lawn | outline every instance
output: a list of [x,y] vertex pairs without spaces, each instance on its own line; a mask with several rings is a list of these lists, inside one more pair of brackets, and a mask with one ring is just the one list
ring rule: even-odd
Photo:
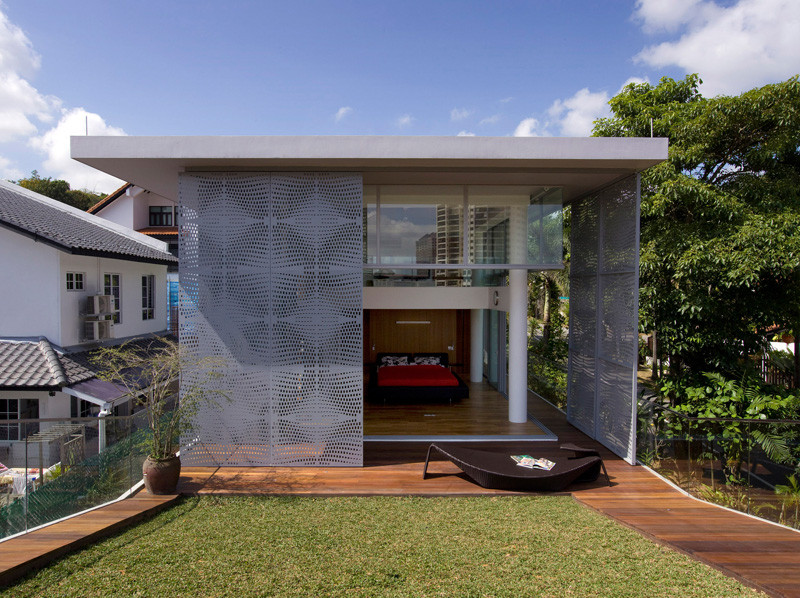
[[732,596],[761,594],[686,556],[655,543],[564,496],[544,497],[416,498],[377,497],[363,498],[240,497],[187,498],[151,520],[64,559],[7,589],[6,596],[306,596],[414,596],[514,597],[525,596]]

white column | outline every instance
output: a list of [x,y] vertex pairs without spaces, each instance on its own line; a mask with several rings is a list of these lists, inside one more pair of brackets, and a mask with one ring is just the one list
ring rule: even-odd
[[527,274],[526,270],[517,269],[509,271],[509,280],[510,302],[508,316],[508,335],[509,349],[508,370],[509,422],[527,422]]
[[[509,287],[508,338],[509,349],[508,370],[509,421],[519,423],[527,421],[527,279],[527,269],[510,269],[509,274]],[[509,257],[512,264],[523,264],[527,262],[527,206],[512,206],[511,211],[509,238]]]
[[478,309],[471,309],[471,324],[470,337],[471,341],[470,358],[470,382],[482,382],[483,376],[484,328],[483,323],[482,310]]

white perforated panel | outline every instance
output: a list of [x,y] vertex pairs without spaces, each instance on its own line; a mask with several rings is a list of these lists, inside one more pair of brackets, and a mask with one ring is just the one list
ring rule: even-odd
[[639,181],[638,174],[572,204],[570,295],[570,330],[567,416],[570,422],[630,462],[635,461],[636,377],[638,342],[638,301]]
[[223,385],[231,400],[218,408],[208,407],[196,417],[195,436],[184,439],[183,461],[190,465],[362,465],[362,298],[362,185],[360,175],[325,173],[254,174],[196,173],[181,175],[180,342],[200,354],[222,357],[227,364]]

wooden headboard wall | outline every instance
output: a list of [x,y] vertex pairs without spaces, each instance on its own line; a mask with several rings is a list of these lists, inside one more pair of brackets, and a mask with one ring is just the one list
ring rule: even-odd
[[468,362],[469,348],[469,310],[452,310],[432,309],[430,310],[365,310],[364,315],[364,362],[374,362],[377,352],[447,352],[451,363],[464,364]]

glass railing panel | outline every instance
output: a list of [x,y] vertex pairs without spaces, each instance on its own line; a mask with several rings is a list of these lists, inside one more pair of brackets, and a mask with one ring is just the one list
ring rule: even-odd
[[702,499],[792,527],[800,529],[800,420],[756,420],[716,418],[692,418],[659,405],[657,400],[640,402],[638,440],[637,447],[639,460],[690,493]]
[[146,411],[141,411],[131,415],[122,417],[21,420],[13,425],[17,427],[16,438],[8,442],[8,451],[3,462],[7,469],[0,471],[0,538],[16,534],[108,502],[119,498],[141,480],[142,465],[147,453],[146,439],[150,435]]

